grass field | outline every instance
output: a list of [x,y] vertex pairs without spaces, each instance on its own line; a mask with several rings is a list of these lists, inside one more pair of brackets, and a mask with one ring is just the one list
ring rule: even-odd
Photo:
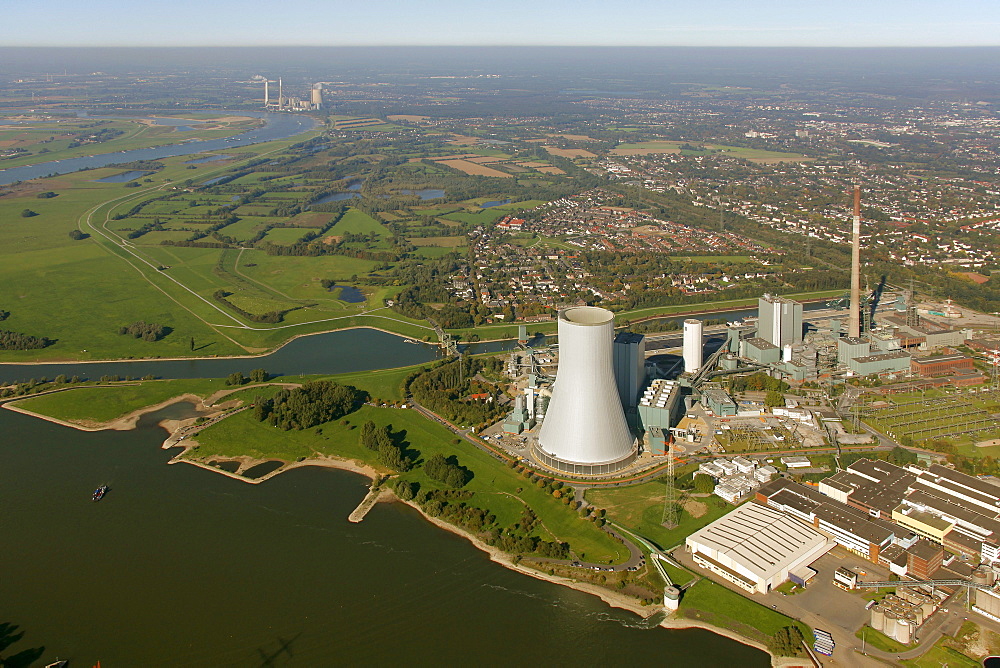
[[716,626],[733,630],[753,640],[764,643],[782,628],[788,626],[798,626],[807,639],[811,630],[804,624],[757,603],[710,580],[703,579],[686,590],[681,600],[679,612],[680,616],[707,622]]
[[679,141],[650,141],[631,144],[621,144],[610,152],[616,155],[646,155],[660,153],[684,153],[692,155],[721,155],[745,159],[751,162],[768,163],[787,161],[803,161],[812,159],[800,154],[721,145],[696,143],[694,150],[682,149],[682,146],[691,144],[691,142]]
[[139,409],[154,405],[184,394],[194,394],[204,399],[219,390],[228,388],[222,379],[183,379],[179,380],[157,380],[123,384],[79,387],[13,402],[18,407],[39,414],[87,426],[113,420]]
[[369,216],[363,212],[353,208],[348,210],[338,222],[331,230],[328,234],[335,235],[341,235],[348,232],[356,234],[377,234],[381,236],[388,236],[388,230],[378,221]]
[[652,481],[638,485],[606,489],[591,489],[586,492],[586,499],[596,506],[605,509],[609,518],[616,522],[654,542],[662,549],[669,549],[683,542],[686,536],[717,519],[734,508],[730,504],[720,507],[714,503],[715,498],[701,499],[707,506],[705,514],[697,518],[686,512],[680,513],[679,524],[674,530],[662,526],[665,486],[662,482]]

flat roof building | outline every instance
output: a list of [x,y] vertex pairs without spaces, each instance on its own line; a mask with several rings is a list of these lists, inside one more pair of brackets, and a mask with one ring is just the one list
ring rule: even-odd
[[817,531],[770,508],[756,503],[748,503],[738,508],[688,537],[685,543],[686,549],[691,552],[695,562],[751,593],[767,593],[788,579],[790,571],[797,572],[830,550],[835,545]]

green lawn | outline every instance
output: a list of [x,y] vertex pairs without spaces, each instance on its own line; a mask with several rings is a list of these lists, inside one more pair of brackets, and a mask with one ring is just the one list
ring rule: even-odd
[[733,630],[753,640],[766,643],[769,638],[782,628],[788,626],[798,626],[806,639],[810,637],[811,631],[806,625],[749,599],[721,585],[706,579],[703,579],[685,591],[680,603],[679,615],[683,617],[707,622],[716,626]]
[[606,509],[609,518],[653,541],[662,549],[668,549],[682,543],[685,537],[729,512],[734,508],[728,504],[721,508],[715,504],[716,499],[712,497],[697,500],[707,505],[707,511],[703,516],[696,518],[686,512],[681,513],[679,524],[675,529],[668,529],[662,525],[664,497],[666,486],[661,482],[653,481],[638,485],[606,489],[591,489],[586,492],[587,500],[598,507]]
[[906,645],[902,644],[865,624],[855,635],[859,640],[863,639],[864,643],[882,651],[894,653],[900,653],[913,649],[916,645]]
[[335,235],[341,235],[348,232],[356,234],[377,234],[381,236],[387,235],[388,231],[381,223],[360,210],[352,208],[346,212],[328,234]]
[[953,640],[948,637],[942,637],[926,653],[915,659],[902,660],[901,663],[905,666],[916,668],[979,668],[982,664],[951,647],[945,646],[944,643]]
[[110,421],[139,409],[160,403],[183,394],[194,394],[204,399],[213,393],[227,387],[222,379],[183,379],[146,381],[128,384],[79,387],[14,402],[17,407],[39,414],[81,424]]

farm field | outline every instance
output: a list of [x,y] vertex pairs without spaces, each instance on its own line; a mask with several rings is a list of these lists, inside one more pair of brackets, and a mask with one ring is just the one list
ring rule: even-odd
[[677,141],[650,141],[631,144],[621,144],[610,152],[615,155],[644,155],[660,153],[680,153],[688,155],[699,155],[720,154],[763,164],[786,161],[807,161],[812,159],[798,154],[711,144],[700,144],[694,145],[694,150],[682,148],[687,145],[693,145],[689,142]]
[[507,178],[513,178],[511,174],[500,171],[489,167],[464,160],[438,160],[440,164],[459,170],[467,174],[473,175],[494,177]]

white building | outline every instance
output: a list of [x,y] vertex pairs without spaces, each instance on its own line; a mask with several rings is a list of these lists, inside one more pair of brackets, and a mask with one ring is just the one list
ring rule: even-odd
[[788,579],[788,573],[811,563],[831,549],[835,545],[817,531],[770,508],[754,503],[747,503],[688,537],[684,544],[697,564],[710,570],[751,593],[767,593]]

